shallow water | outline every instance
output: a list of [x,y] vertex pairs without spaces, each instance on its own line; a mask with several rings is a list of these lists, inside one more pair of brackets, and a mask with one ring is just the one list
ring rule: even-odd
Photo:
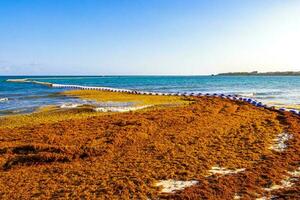
[[88,86],[104,86],[108,87],[132,89],[148,91],[167,92],[191,92],[214,93],[237,94],[255,99],[271,105],[285,106],[289,105],[293,108],[300,108],[300,76],[120,76],[76,77],[72,76],[64,77],[0,77],[0,115],[10,113],[30,112],[40,106],[47,105],[62,105],[65,103],[85,103],[81,100],[71,97],[66,97],[55,94],[67,89],[57,88],[50,88],[46,86],[29,83],[16,83],[6,82],[7,79],[22,78],[29,78],[37,81],[64,84],[72,84]]

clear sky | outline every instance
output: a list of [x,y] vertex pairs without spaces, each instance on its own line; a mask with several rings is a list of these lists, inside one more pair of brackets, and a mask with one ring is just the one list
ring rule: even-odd
[[197,75],[233,71],[271,71],[300,70],[300,0],[295,0],[0,0],[0,75],[14,74],[35,75],[92,74],[90,75],[161,74]]

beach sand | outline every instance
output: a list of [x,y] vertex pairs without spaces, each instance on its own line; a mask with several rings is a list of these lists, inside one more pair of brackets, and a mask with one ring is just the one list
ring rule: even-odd
[[213,97],[192,97],[152,96],[115,93],[96,91],[68,91],[63,95],[71,95],[90,100],[107,101],[125,101],[134,102],[136,106],[151,106],[144,109],[128,112],[96,112],[94,107],[84,106],[67,109],[54,107],[42,109],[37,113],[0,118],[0,199],[57,199],[61,198],[80,199],[221,199],[254,199],[276,197],[284,199],[299,199],[300,191],[299,169],[300,165],[300,118],[291,114],[254,107],[248,103]]

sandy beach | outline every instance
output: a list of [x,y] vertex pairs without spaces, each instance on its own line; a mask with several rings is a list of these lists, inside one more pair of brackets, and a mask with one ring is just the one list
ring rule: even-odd
[[97,91],[76,91],[70,90],[61,95],[72,95],[84,99],[108,102],[132,102],[137,109],[122,112],[107,110],[97,110],[93,107],[84,105],[63,108],[55,107],[46,107],[33,114],[9,116],[0,118],[0,162],[1,166],[0,181],[0,199],[57,199],[61,198],[80,199],[225,199],[268,199],[272,197],[280,199],[295,199],[299,198],[300,144],[300,118],[292,113],[256,107],[246,102],[229,100],[219,97],[147,96],[132,94]]

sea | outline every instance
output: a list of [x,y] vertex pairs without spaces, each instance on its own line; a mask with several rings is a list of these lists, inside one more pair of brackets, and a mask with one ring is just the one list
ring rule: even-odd
[[75,97],[70,97],[59,95],[60,92],[67,90],[66,88],[53,88],[43,85],[28,83],[7,82],[8,79],[28,79],[42,82],[46,82],[60,84],[72,84],[86,86],[96,86],[129,89],[153,92],[190,92],[213,93],[233,94],[254,99],[269,105],[273,105],[281,107],[287,107],[296,109],[300,109],[300,76],[38,76],[34,77],[26,76],[0,76],[0,115],[4,115],[24,113],[29,113],[34,111],[38,108],[43,106],[52,105],[62,106],[67,104],[78,103],[87,103]]

